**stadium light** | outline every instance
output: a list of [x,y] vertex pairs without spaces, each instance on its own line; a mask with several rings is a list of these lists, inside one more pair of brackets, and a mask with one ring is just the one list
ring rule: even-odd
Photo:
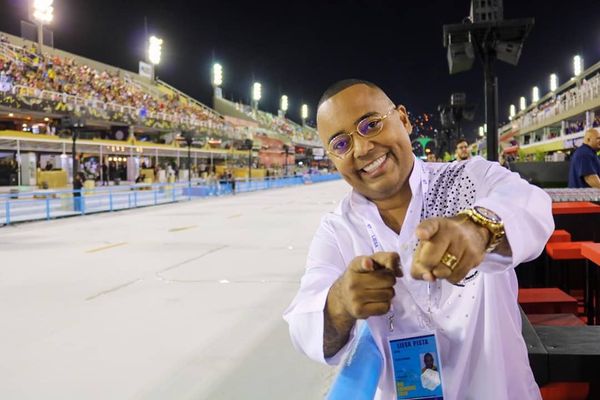
[[280,109],[285,113],[288,109],[288,96],[286,95],[282,95],[281,98],[280,105]]
[[539,88],[536,86],[535,85],[532,89],[532,102],[535,103],[539,101]]
[[161,58],[161,53],[163,40],[154,36],[149,37],[148,57],[150,62],[155,65],[159,65]]
[[520,97],[519,106],[520,111],[524,111],[527,107],[526,104],[526,100],[524,96]]
[[557,75],[553,73],[553,74],[550,75],[550,89],[553,93],[558,87],[558,80]]
[[53,0],[33,0],[33,6],[32,19],[37,23],[38,31],[38,50],[40,54],[42,54],[43,36],[43,25],[48,24],[53,20]]
[[304,124],[306,119],[308,118],[308,106],[305,104],[304,103],[301,107],[301,115],[303,123]]
[[583,68],[583,62],[582,58],[578,55],[575,55],[573,59],[573,65],[574,75],[575,77],[579,76],[582,72]]
[[222,67],[219,63],[215,63],[213,66],[213,86],[218,87],[222,85],[223,81],[223,71]]
[[256,102],[260,101],[260,100],[262,96],[262,88],[261,83],[257,82],[254,82],[253,87],[252,95],[252,99]]
[[53,19],[53,0],[34,0],[33,5],[33,17],[38,23],[46,24],[50,23]]
[[484,136],[484,128],[483,126],[479,126],[479,136],[482,137]]
[[511,120],[515,117],[516,113],[516,108],[514,104],[511,104],[509,108],[509,119]]

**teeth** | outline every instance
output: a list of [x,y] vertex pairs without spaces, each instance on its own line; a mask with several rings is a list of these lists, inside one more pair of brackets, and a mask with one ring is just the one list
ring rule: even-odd
[[384,155],[382,156],[366,166],[362,169],[366,172],[369,173],[371,172],[377,168],[385,161],[386,157],[386,155]]

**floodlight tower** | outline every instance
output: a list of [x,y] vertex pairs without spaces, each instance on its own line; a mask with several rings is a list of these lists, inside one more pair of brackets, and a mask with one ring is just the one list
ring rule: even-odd
[[301,112],[302,124],[304,127],[306,123],[306,121],[308,118],[308,108],[307,104],[302,104],[301,108]]
[[497,98],[498,94],[497,79],[494,69],[495,60],[499,60],[514,65],[518,64],[524,42],[534,24],[534,18],[503,20],[503,0],[488,1],[472,0],[470,17],[465,18],[464,23],[443,25],[444,47],[448,48],[447,54],[450,74],[471,70],[476,54],[482,60],[484,71],[485,108],[486,122],[488,127],[487,154],[489,160],[498,161],[498,117]]
[[222,91],[221,87],[223,83],[223,70],[222,66],[218,63],[213,64],[212,73],[212,84],[214,91],[214,97],[218,98],[222,98]]
[[160,63],[161,59],[162,48],[163,40],[155,36],[150,36],[148,46],[148,61],[153,65],[152,72],[152,79],[154,80],[156,77],[155,70],[157,65]]
[[252,106],[255,111],[258,107],[259,101],[261,100],[262,96],[262,87],[261,83],[257,82],[253,82],[252,95]]
[[38,48],[39,54],[42,54],[43,38],[43,26],[49,24],[53,19],[53,0],[34,0],[32,5],[33,7],[31,16],[34,21],[37,25],[38,31]]
[[279,110],[278,115],[283,118],[285,115],[288,109],[289,104],[287,95],[282,95],[281,97]]

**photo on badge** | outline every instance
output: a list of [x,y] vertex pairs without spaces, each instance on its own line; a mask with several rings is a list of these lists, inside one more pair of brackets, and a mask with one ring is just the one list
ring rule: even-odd
[[391,337],[388,342],[391,352],[395,383],[398,400],[414,400],[418,399],[439,400],[443,399],[442,374],[442,368],[438,353],[438,346],[435,333],[415,336]]

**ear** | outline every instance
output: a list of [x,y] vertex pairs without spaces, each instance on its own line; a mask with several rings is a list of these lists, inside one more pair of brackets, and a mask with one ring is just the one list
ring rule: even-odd
[[412,133],[412,125],[410,122],[406,108],[402,105],[398,105],[396,108],[399,114],[401,122],[402,122],[409,135]]

